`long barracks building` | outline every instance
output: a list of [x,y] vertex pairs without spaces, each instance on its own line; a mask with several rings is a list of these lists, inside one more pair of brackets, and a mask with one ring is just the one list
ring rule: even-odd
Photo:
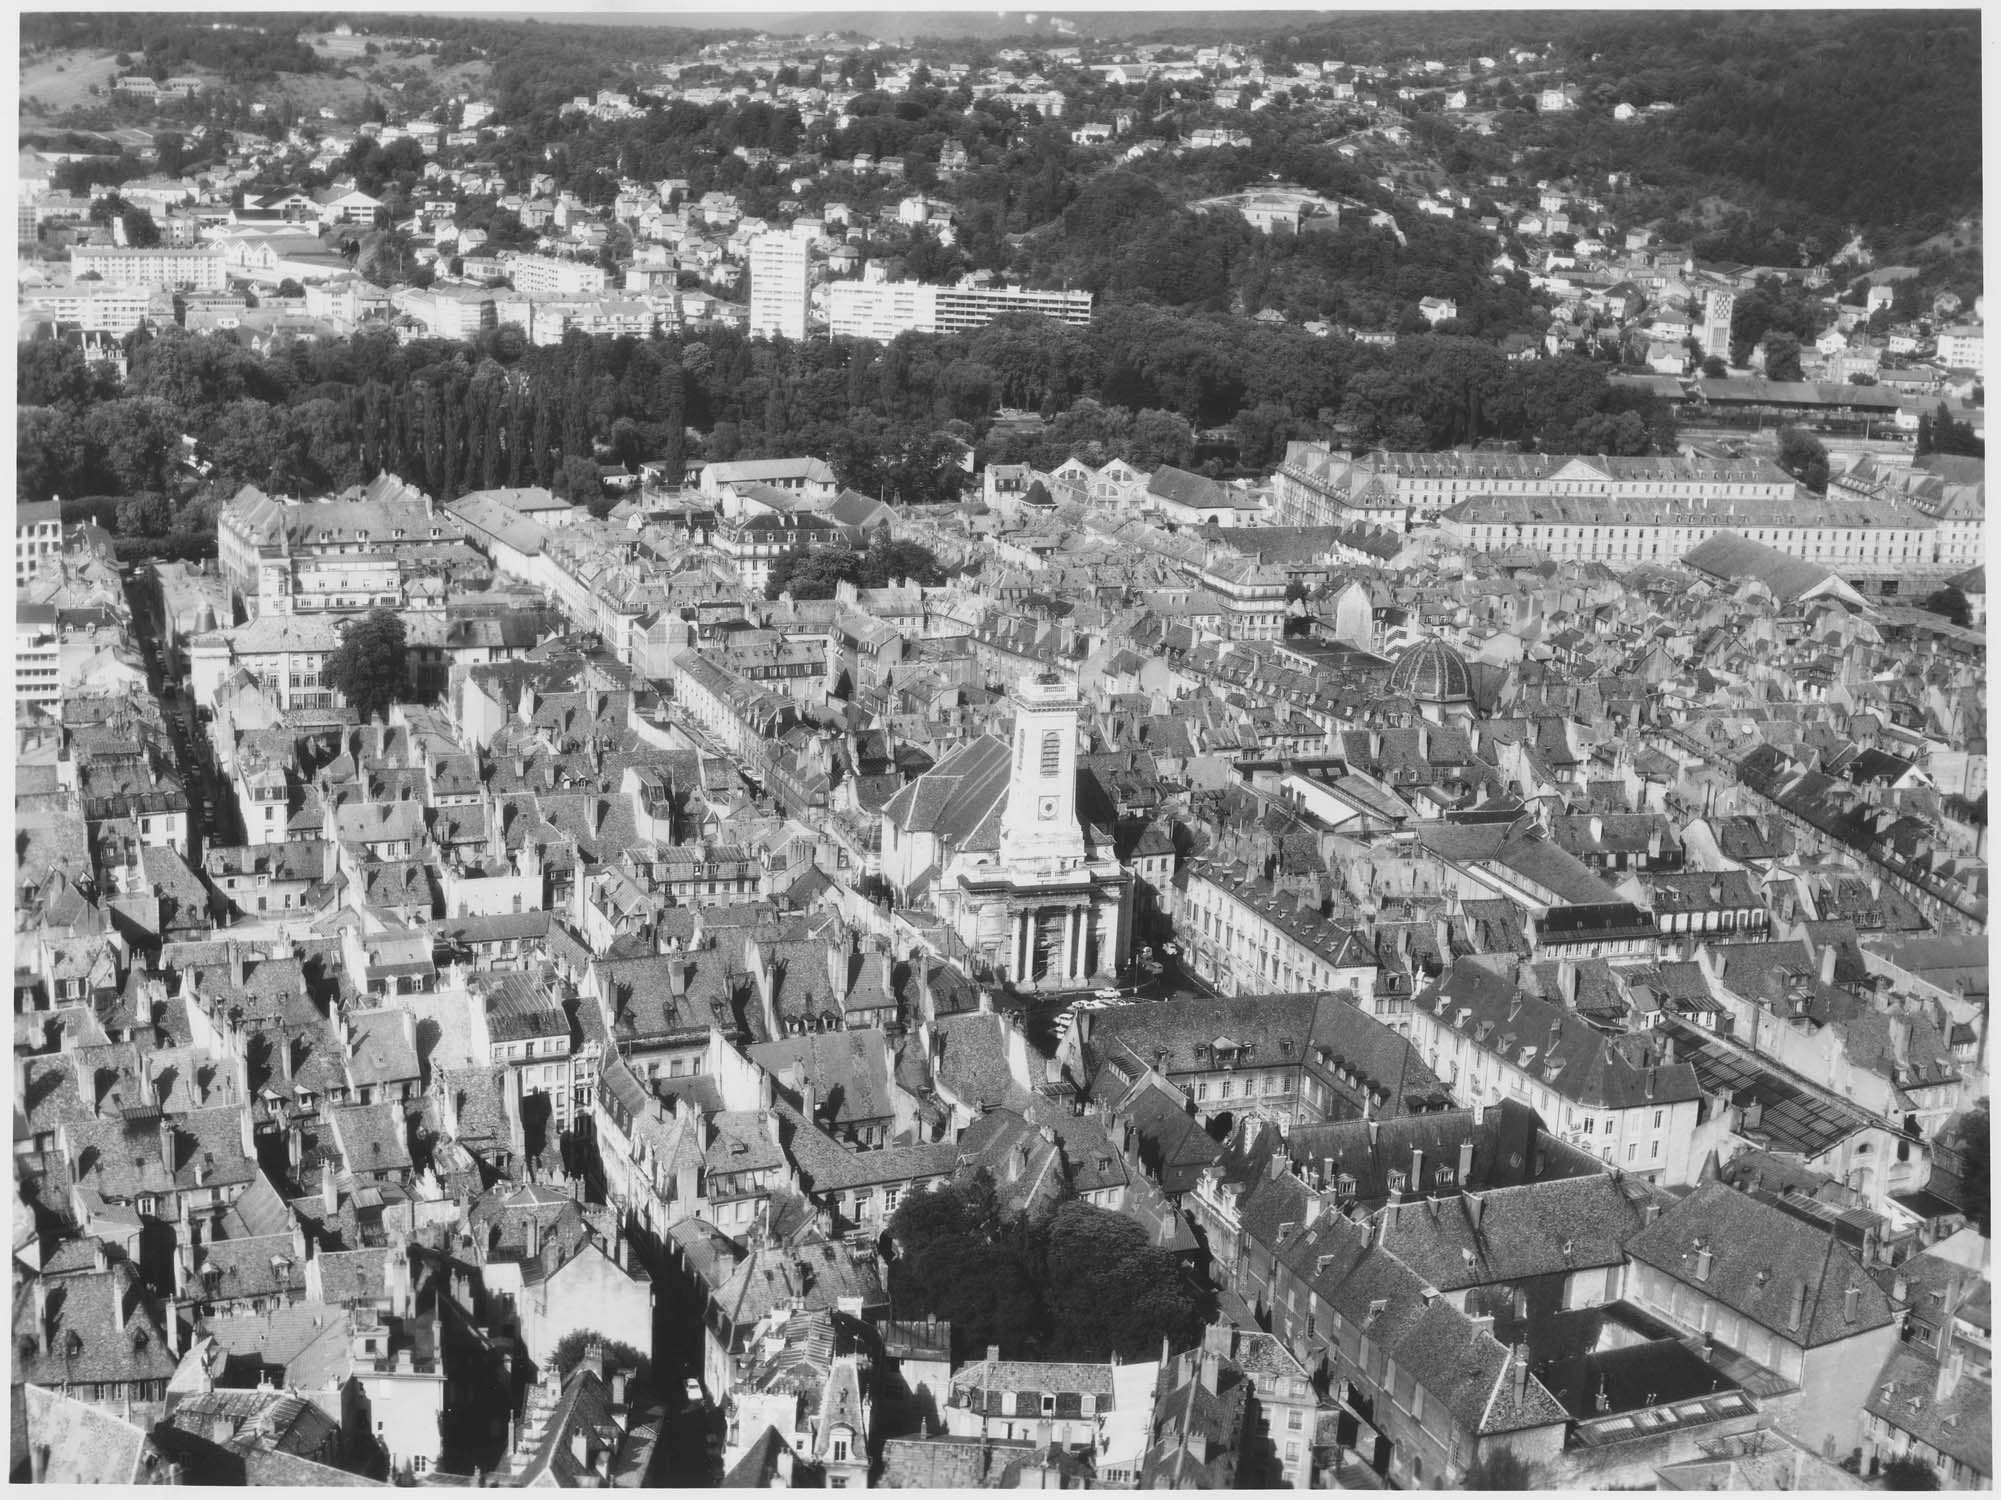
[[1599,499],[1541,495],[1467,498],[1439,517],[1439,533],[1455,546],[1483,552],[1523,547],[1558,561],[1598,562],[1613,565],[1676,561],[1720,531],[1734,532],[1793,556],[1837,568],[1904,568],[1933,563],[1937,522],[1908,506],[1813,498],[1771,500]]
[[1461,450],[1433,453],[1375,452],[1349,459],[1318,443],[1294,440],[1274,478],[1274,526],[1328,526],[1363,521],[1401,529],[1434,520],[1463,501],[1491,497],[1535,496],[1590,502],[1718,501],[1768,502],[1792,499],[1798,489],[1792,478],[1776,466],[1762,461],[1724,462],[1693,458],[1530,455]]

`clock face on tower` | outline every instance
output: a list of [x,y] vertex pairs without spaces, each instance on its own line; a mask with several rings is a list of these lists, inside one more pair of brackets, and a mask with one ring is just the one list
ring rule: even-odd
[[1039,800],[1038,811],[1039,817],[1045,820],[1053,820],[1057,815],[1058,800],[1054,797],[1044,797]]

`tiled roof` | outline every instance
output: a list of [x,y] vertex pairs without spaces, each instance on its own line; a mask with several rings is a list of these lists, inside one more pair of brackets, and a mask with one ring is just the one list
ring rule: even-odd
[[[1671,1208],[1627,1242],[1631,1256],[1719,1302],[1788,1341],[1811,1349],[1840,1341],[1889,1324],[1894,1316],[1888,1297],[1830,1232],[1720,1183],[1708,1183]],[[1803,1288],[1799,1323],[1792,1322],[1791,1307]],[[1702,1251],[1709,1255],[1704,1277]]]
[[951,752],[893,797],[884,809],[884,816],[903,833],[931,833],[948,850],[963,846],[999,808],[1008,790],[1008,743],[995,735],[983,735]]
[[1621,1183],[1602,1173],[1491,1190],[1472,1198],[1464,1194],[1383,1208],[1383,1247],[1432,1285],[1444,1290],[1517,1282],[1528,1278],[1624,1264],[1624,1242],[1645,1223],[1639,1205]]
[[[59,1386],[164,1381],[172,1375],[177,1362],[135,1270],[119,1262],[106,1270],[71,1274],[49,1283],[32,1276],[17,1279],[13,1307],[13,1379],[33,1385]],[[38,1288],[46,1291],[45,1305],[38,1316]]]
[[1096,1412],[1095,1397],[1110,1398],[1114,1393],[1112,1365],[1093,1362],[1043,1362],[990,1360],[975,1361],[954,1372],[951,1378],[951,1404],[983,1409],[990,1393],[1012,1397],[1023,1394],[1078,1394],[1095,1398],[1090,1410]]
[[40,1482],[61,1485],[132,1485],[149,1483],[153,1479],[146,1462],[155,1451],[146,1429],[107,1407],[37,1384],[14,1388],[24,1396],[23,1406],[16,1408],[16,1422],[24,1422],[25,1431],[15,1433],[16,1450],[46,1455],[46,1466],[35,1475]]
[[1478,1046],[1542,1078],[1555,1094],[1573,1103],[1595,1109],[1636,1107],[1695,1099],[1698,1090],[1697,1075],[1685,1062],[1665,1062],[1642,1036],[1610,1036],[1561,1003],[1530,996],[1482,962],[1461,961],[1441,983],[1416,994],[1413,1004],[1434,1014],[1442,1026],[1458,1031]]

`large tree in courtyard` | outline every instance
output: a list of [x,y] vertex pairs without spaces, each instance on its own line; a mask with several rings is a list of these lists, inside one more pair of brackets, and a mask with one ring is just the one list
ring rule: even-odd
[[406,695],[408,688],[406,630],[403,620],[392,610],[378,607],[363,619],[350,625],[322,672],[322,684],[342,694],[364,723],[387,710]]

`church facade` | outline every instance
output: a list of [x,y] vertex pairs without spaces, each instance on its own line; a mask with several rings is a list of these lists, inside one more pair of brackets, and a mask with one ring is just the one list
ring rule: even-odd
[[1009,738],[985,734],[954,751],[892,798],[883,811],[882,869],[902,904],[928,907],[946,921],[983,970],[1023,991],[1085,988],[1116,975],[1129,961],[1132,938],[1132,877],[1114,854],[1111,829],[1092,827],[1078,815],[1079,702],[1074,685],[1053,673],[1027,677],[1013,693],[1014,723]]

